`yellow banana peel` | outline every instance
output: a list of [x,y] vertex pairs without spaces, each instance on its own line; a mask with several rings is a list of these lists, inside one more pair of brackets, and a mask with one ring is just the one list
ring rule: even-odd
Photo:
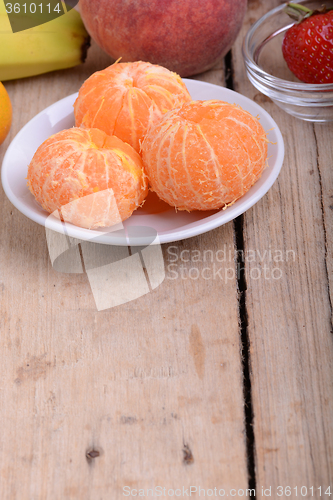
[[59,17],[48,22],[26,30],[13,33],[3,0],[0,0],[0,81],[23,78],[61,69],[69,68],[84,62],[90,42],[90,38],[85,28],[79,13],[74,9]]

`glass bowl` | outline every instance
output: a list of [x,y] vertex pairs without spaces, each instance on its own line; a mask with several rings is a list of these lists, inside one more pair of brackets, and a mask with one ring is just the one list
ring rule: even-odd
[[[287,4],[283,4],[267,13],[254,24],[245,36],[242,49],[247,73],[250,82],[261,92],[273,100],[278,106],[291,115],[304,120],[314,122],[328,122],[333,121],[333,84],[310,84],[301,82],[288,68],[282,53],[282,42],[285,32],[295,23],[283,10]],[[325,3],[326,7],[333,7],[333,0],[307,1],[298,2],[312,9],[319,8]]]

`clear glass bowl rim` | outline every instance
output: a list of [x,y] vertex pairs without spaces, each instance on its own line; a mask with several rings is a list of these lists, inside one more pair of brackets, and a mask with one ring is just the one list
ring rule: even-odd
[[[249,70],[254,73],[269,85],[284,91],[289,90],[304,92],[323,92],[327,95],[327,91],[333,92],[333,84],[312,84],[300,82],[292,82],[274,76],[266,72],[256,64],[249,49],[250,42],[257,28],[262,24],[270,17],[278,12],[283,10],[286,7],[287,3],[285,3],[269,11],[256,21],[248,31],[244,38],[242,46],[242,51],[245,63]],[[304,3],[296,1],[293,3]]]

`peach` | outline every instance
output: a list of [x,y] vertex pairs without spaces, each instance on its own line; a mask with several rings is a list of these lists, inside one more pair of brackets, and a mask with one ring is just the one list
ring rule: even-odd
[[82,18],[89,33],[99,46],[114,59],[122,58],[122,62],[130,62],[140,60],[160,65],[185,77],[205,71],[213,66],[220,58],[226,54],[234,42],[241,27],[247,4],[247,0],[170,0],[151,0],[149,2],[142,0],[87,0],[80,0],[79,5]]

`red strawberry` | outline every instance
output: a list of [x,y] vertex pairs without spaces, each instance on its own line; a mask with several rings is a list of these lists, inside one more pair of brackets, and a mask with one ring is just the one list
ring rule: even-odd
[[301,15],[301,21],[289,28],[284,37],[282,45],[282,50],[284,58],[289,68],[297,78],[306,83],[333,83],[333,10],[313,11],[299,4],[287,4],[286,12],[294,17],[298,14],[298,20]]

